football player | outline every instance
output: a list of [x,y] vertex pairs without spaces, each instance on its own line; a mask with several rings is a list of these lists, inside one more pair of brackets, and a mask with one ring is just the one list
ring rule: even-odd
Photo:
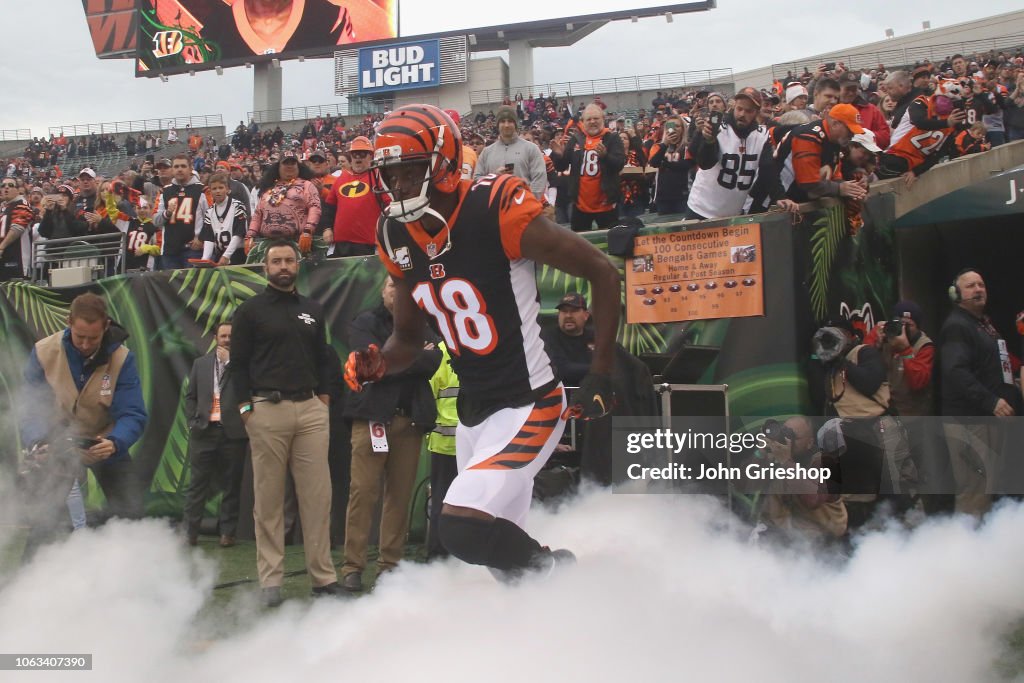
[[[575,558],[570,551],[545,548],[524,531],[534,478],[559,441],[569,414],[585,419],[606,415],[612,406],[610,374],[619,313],[620,289],[618,272],[605,255],[588,242],[542,216],[542,206],[520,177],[509,174],[484,176],[475,182],[461,179],[462,147],[460,131],[447,114],[430,105],[409,105],[390,113],[380,124],[375,143],[374,166],[390,202],[377,227],[377,252],[395,283],[394,332],[381,350],[374,347],[351,352],[344,372],[348,385],[358,392],[363,383],[405,370],[424,346],[424,322],[429,322],[444,340],[461,383],[456,440],[458,474],[445,497],[439,528],[441,541],[451,554],[471,564],[486,565],[502,578],[515,577],[530,569],[546,569]],[[590,281],[596,330],[592,365],[570,408],[540,337],[535,266],[538,262]]]

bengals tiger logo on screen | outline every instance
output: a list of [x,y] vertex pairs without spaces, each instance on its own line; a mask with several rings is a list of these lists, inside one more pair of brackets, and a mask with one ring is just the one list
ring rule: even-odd
[[154,56],[158,58],[164,58],[176,55],[182,52],[184,45],[184,40],[181,31],[175,30],[170,30],[157,32],[153,38],[153,43],[154,47],[153,52]]

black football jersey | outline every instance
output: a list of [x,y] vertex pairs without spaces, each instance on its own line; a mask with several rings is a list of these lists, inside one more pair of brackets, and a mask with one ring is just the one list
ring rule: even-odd
[[463,181],[459,187],[460,201],[450,221],[450,227],[431,237],[418,222],[404,224],[383,217],[378,226],[378,253],[391,275],[408,283],[413,297],[449,348],[453,368],[460,379],[460,415],[465,401],[478,405],[516,406],[556,380],[543,343],[538,322],[539,302],[534,262],[522,257],[520,243],[525,228],[543,209],[521,178],[510,175],[490,176],[473,181]]

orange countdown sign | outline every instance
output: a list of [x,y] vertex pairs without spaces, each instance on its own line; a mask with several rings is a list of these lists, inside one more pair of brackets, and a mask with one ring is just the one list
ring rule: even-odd
[[764,315],[763,280],[763,259],[760,224],[745,224],[638,236],[635,241],[633,257],[626,260],[626,299],[627,323],[656,323]]

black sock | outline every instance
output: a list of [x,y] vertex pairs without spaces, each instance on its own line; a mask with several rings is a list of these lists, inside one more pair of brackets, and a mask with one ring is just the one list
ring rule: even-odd
[[439,532],[442,543],[451,554],[466,562],[506,571],[531,568],[536,556],[544,552],[542,546],[521,528],[506,519],[497,518],[492,521],[462,516],[441,514]]

